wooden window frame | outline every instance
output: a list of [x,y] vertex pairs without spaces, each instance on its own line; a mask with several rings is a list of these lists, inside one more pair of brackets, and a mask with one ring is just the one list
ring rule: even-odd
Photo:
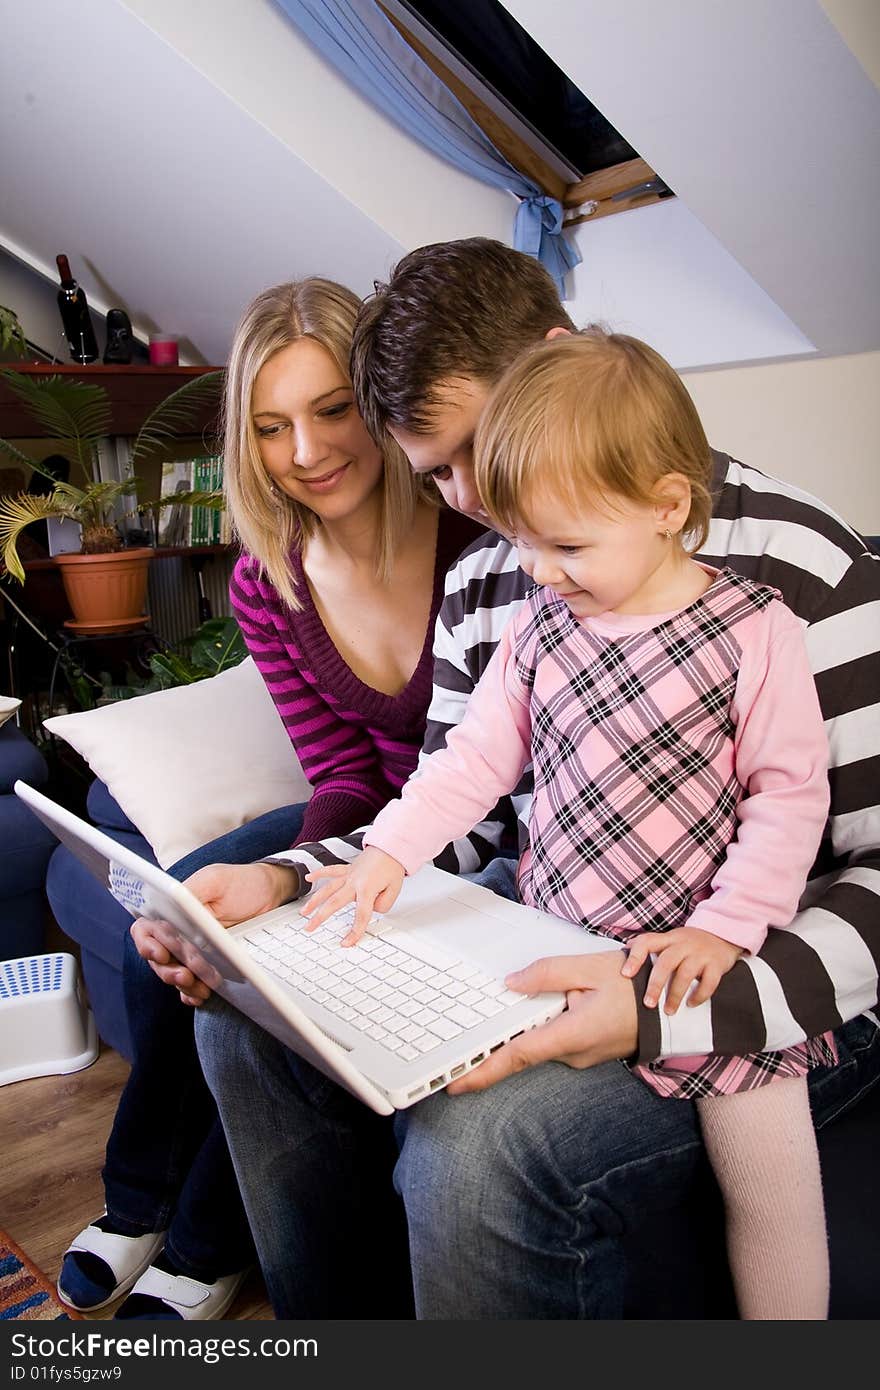
[[379,2],[379,7],[408,44],[458,100],[499,151],[517,170],[537,184],[545,194],[559,200],[567,213],[562,224],[569,227],[661,201],[669,196],[650,191],[628,198],[614,197],[656,179],[658,175],[642,158],[636,158],[596,171],[570,183],[514,130],[455,73],[390,9]]

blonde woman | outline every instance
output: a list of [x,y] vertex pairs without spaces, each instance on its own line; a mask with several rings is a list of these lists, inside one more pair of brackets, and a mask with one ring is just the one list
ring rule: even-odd
[[351,292],[327,281],[314,279],[265,291],[245,313],[229,360],[225,456],[229,508],[246,553],[235,568],[230,591],[234,611],[314,789],[300,837],[308,841],[349,831],[367,822],[404,784],[419,755],[431,686],[433,627],[449,565],[480,530],[474,523],[429,501],[399,448],[389,439],[381,450],[370,437],[358,413],[348,375],[348,355],[359,302]]
[[[481,529],[473,520],[437,506],[420,487],[396,444],[373,442],[355,406],[347,365],[358,300],[352,292],[328,280],[314,278],[269,288],[248,306],[237,328],[227,366],[224,457],[228,507],[243,550],[230,584],[231,605],[314,790],[306,806],[243,829],[196,852],[170,871],[182,879],[209,862],[247,863],[295,843],[344,834],[368,822],[400,789],[416,765],[431,688],[433,630],[448,567]],[[248,1228],[220,1123],[196,1061],[191,1015],[126,940],[124,979],[135,1057],[108,1144],[104,1177],[106,1212],[79,1235],[66,1253],[58,1284],[60,1296],[80,1311],[92,1312],[129,1293],[115,1316],[122,1319],[217,1319],[227,1310],[253,1257]],[[386,1204],[371,1196],[384,1243],[403,1238],[403,1223],[385,1170]],[[274,893],[285,874],[268,875]]]

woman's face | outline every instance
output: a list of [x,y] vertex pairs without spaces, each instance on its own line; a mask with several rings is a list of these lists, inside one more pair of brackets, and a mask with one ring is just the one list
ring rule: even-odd
[[381,453],[369,435],[356,408],[351,386],[326,349],[306,336],[274,354],[257,373],[252,394],[251,412],[262,462],[279,489],[325,521],[342,520],[354,513],[378,487],[384,470]]

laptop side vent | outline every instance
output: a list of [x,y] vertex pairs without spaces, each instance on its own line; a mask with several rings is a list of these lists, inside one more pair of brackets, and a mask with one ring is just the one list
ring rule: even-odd
[[[494,1044],[491,1048],[476,1055],[467,1062],[459,1063],[449,1071],[432,1078],[428,1083],[424,1083],[408,1093],[408,1100],[412,1101],[436,1091],[486,1060],[487,1056],[496,1051],[503,1046],[505,1041],[510,1041],[521,1035],[525,1030],[519,1029],[509,1034],[507,1038]],[[536,1027],[551,1020],[555,1015],[549,1012],[544,1018],[528,1027]]]

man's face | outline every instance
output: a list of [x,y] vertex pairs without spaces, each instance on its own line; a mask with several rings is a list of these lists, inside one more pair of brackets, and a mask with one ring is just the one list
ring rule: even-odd
[[490,384],[473,378],[456,378],[437,384],[441,403],[432,408],[430,433],[416,433],[399,426],[389,426],[389,432],[406,454],[415,473],[431,476],[449,506],[485,524],[490,524],[481,503],[474,479],[473,444],[477,425],[490,391]]
[[[389,426],[388,431],[404,451],[415,473],[431,476],[448,505],[487,526],[492,525],[482,506],[474,478],[473,446],[476,429],[493,384],[483,379],[464,376],[438,381],[435,392],[442,402],[430,409],[431,429],[426,433],[416,433],[401,426]],[[547,341],[568,333],[569,329],[559,326],[551,329],[544,336]]]

